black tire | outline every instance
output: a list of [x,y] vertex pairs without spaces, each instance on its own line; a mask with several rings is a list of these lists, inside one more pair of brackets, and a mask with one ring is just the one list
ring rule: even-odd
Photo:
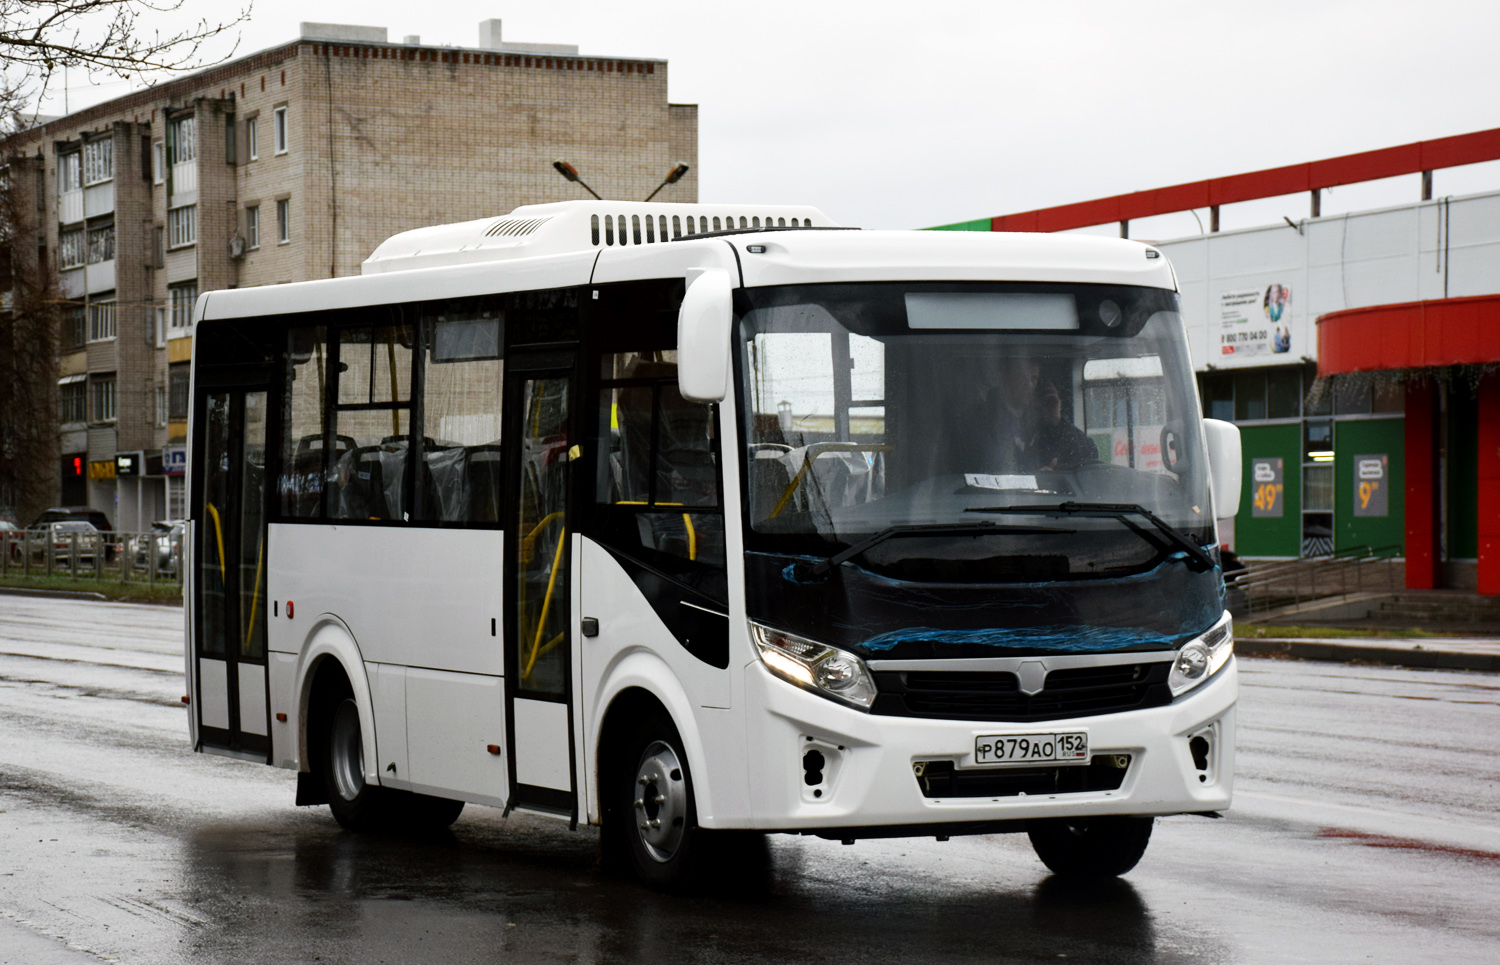
[[1150,839],[1154,818],[1129,816],[1097,816],[1084,818],[1036,819],[1028,822],[1027,832],[1036,854],[1054,874],[1071,877],[1112,877],[1122,875],[1134,868],[1144,854]]
[[440,831],[449,827],[458,819],[465,807],[465,802],[410,792],[397,792],[399,819],[403,827],[415,832],[427,832]]
[[691,775],[678,731],[664,716],[652,716],[640,722],[622,747],[623,751],[608,792],[612,800],[605,831],[606,862],[632,871],[637,879],[651,887],[666,890],[680,889],[695,879],[703,833],[697,826]]
[[358,707],[353,697],[347,695],[337,700],[327,719],[321,769],[331,811],[339,824],[349,830],[362,831],[387,826],[392,816],[392,798],[386,789],[366,783],[364,779],[364,754]]

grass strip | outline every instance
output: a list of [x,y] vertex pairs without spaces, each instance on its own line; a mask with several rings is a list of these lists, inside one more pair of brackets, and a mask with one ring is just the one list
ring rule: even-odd
[[27,577],[16,574],[0,577],[0,587],[25,591],[56,591],[96,593],[111,601],[182,605],[182,587],[174,582],[159,581],[156,585],[136,582],[123,583],[116,579],[76,579],[66,576],[37,576]]

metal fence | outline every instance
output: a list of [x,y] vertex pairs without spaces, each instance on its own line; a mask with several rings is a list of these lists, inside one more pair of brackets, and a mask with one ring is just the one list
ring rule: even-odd
[[111,580],[124,583],[177,584],[181,581],[184,537],[178,530],[168,533],[157,530],[137,533],[103,532],[96,534],[79,532],[52,534],[38,529],[21,532],[0,533],[0,577],[58,577],[79,580]]
[[1250,618],[1308,602],[1371,592],[1397,593],[1404,585],[1402,569],[1398,561],[1403,549],[1399,544],[1379,547],[1357,546],[1322,556],[1254,566],[1230,575],[1226,580],[1227,588]]

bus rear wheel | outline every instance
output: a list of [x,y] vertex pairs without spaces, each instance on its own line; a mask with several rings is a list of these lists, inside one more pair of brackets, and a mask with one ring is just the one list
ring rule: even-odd
[[640,881],[655,888],[674,889],[691,881],[701,848],[690,772],[677,730],[663,718],[644,722],[629,741],[613,789],[613,816],[619,825],[609,837],[616,847],[629,854],[628,865]]
[[1130,816],[1096,816],[1083,818],[1036,819],[1027,823],[1028,836],[1037,855],[1054,874],[1070,877],[1110,877],[1122,875],[1134,868],[1144,854],[1150,839],[1154,818]]
[[323,759],[324,781],[331,811],[340,825],[351,830],[368,830],[384,823],[390,814],[389,796],[385,789],[366,783],[363,745],[358,706],[353,697],[346,696],[337,703],[329,720],[326,749]]

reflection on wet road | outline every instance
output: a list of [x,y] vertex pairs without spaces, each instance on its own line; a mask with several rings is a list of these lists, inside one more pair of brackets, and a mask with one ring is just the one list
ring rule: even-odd
[[385,962],[1010,962],[1014,961],[1215,962],[1494,961],[1500,937],[1500,680],[1493,676],[1244,660],[1237,806],[1222,822],[1186,817],[1161,820],[1146,858],[1126,879],[1087,889],[1051,878],[1018,836],[835,842],[776,835],[761,856],[726,869],[715,892],[687,897],[661,896],[599,872],[595,834],[472,806],[450,833],[426,840],[353,836],[337,828],[324,808],[295,809],[289,772],[188,753],[181,691],[180,610],[3,598],[0,606],[0,962]]

